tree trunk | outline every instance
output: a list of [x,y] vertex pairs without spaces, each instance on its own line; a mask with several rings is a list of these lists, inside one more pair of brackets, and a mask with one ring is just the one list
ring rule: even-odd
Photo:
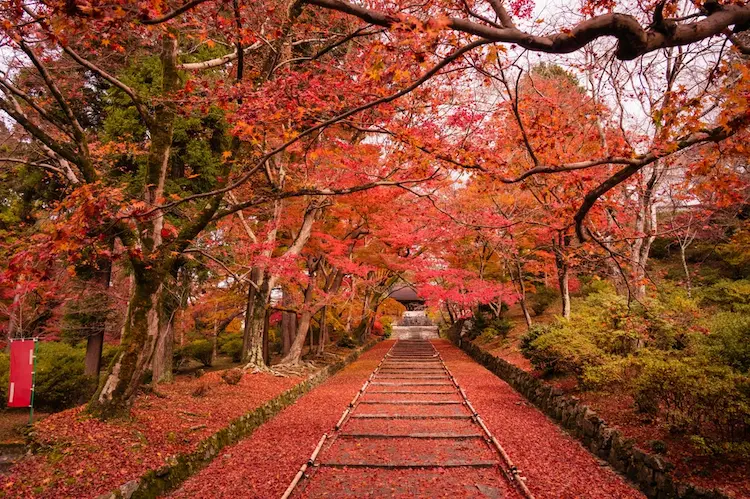
[[264,318],[263,331],[262,345],[263,351],[263,360],[266,365],[270,365],[270,353],[269,340],[270,318],[270,310],[267,306]]
[[634,298],[639,300],[646,296],[646,267],[650,253],[650,248],[656,236],[657,226],[657,216],[654,198],[661,176],[661,161],[656,161],[650,168],[650,177],[644,184],[641,180],[641,185],[635,229],[637,233],[643,235],[635,239],[631,249],[631,257],[632,293]]
[[288,354],[295,336],[295,332],[297,327],[297,318],[296,313],[285,311],[282,314],[282,323],[281,327],[282,333],[282,355],[285,356]]
[[136,272],[134,289],[129,303],[126,320],[122,334],[121,351],[117,356],[109,373],[89,404],[89,411],[100,417],[106,418],[127,416],[131,406],[147,370],[150,366],[159,335],[161,318],[160,303],[163,286],[162,276],[139,268]]
[[692,297],[692,284],[691,277],[688,266],[686,260],[686,248],[684,244],[680,244],[680,253],[681,261],[686,278],[686,284],[688,297]]
[[243,333],[242,360],[248,367],[265,367],[263,347],[263,334],[266,312],[268,305],[268,298],[270,294],[268,277],[264,275],[263,269],[256,267],[251,270],[250,283],[246,306],[245,321]]
[[[218,336],[218,328],[219,324],[218,320],[215,320],[214,321],[213,332],[211,343],[212,348],[211,357],[211,365],[213,365],[216,360],[217,356]],[[215,319],[218,311],[218,302],[216,302],[214,309],[214,319]]]
[[571,314],[571,306],[569,286],[569,271],[566,264],[561,271],[559,277],[559,285],[561,294],[562,302],[562,314],[564,318],[569,319]]
[[104,331],[99,331],[88,336],[87,339],[84,374],[88,376],[98,376],[101,369],[101,361],[104,339]]
[[[297,317],[296,313],[284,310],[282,312],[281,325],[282,347],[282,358],[288,354],[295,336]],[[285,309],[292,305],[292,301],[290,293],[283,289],[282,305]]]
[[533,324],[532,325],[532,320],[527,306],[526,299],[522,297],[519,301],[524,317],[526,323],[528,328],[531,328]]
[[281,364],[295,364],[299,363],[306,338],[309,330],[311,321],[313,315],[311,307],[312,303],[313,293],[315,285],[315,271],[312,265],[307,265],[311,273],[308,285],[305,291],[303,311],[300,315],[300,319],[297,332],[288,354],[281,360]]
[[564,318],[569,319],[571,312],[569,285],[569,268],[568,261],[565,254],[566,240],[566,236],[561,232],[559,232],[556,239],[554,237],[552,243],[557,272],[559,289],[562,303],[561,311]]
[[327,315],[328,307],[324,305],[321,309],[320,326],[319,340],[317,352],[316,351],[317,355],[323,355],[326,345],[328,341],[327,324]]
[[[525,282],[524,283],[522,267],[519,257],[516,255],[515,263],[517,274],[517,293],[519,298],[519,302],[528,328],[532,328],[532,320],[527,306]],[[513,274],[510,270],[510,266],[508,268],[512,281],[516,281],[513,278]]]
[[174,344],[174,330],[172,317],[165,318],[166,323],[162,323],[160,329],[156,346],[152,362],[152,384],[165,383],[171,383],[174,379],[174,364],[173,360]]
[[181,274],[179,268],[174,268],[164,283],[159,305],[160,320],[159,325],[159,333],[152,361],[152,383],[171,383],[174,379],[174,355],[173,357],[175,339],[174,334],[174,323],[175,315],[183,304],[178,297],[180,286],[179,279],[185,277],[185,273]]
[[107,321],[106,315],[109,307],[108,292],[110,286],[112,262],[107,259],[100,263],[101,267],[96,277],[96,283],[101,289],[101,299],[98,300],[104,309],[101,317],[98,317],[94,326],[95,330],[88,335],[86,348],[84,373],[88,376],[99,376],[101,368],[101,359],[104,341],[104,337]]
[[251,279],[251,284],[248,292],[243,339],[243,352],[242,361],[249,367],[265,367],[263,351],[263,333],[266,311],[268,304],[268,295],[267,288],[269,283],[267,279],[263,279],[263,271],[259,267],[252,270]]

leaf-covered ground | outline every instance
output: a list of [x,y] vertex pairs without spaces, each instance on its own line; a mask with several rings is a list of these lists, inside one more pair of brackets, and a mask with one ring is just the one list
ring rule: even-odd
[[463,352],[445,340],[433,342],[445,362],[475,408],[527,480],[528,487],[537,498],[639,498],[644,496],[608,467],[604,467],[575,440],[566,434],[542,413],[528,403],[508,385],[471,359]]
[[289,407],[238,444],[225,448],[222,454],[203,470],[186,481],[171,497],[182,498],[277,498],[282,495],[302,464],[306,461],[323,434],[332,430],[347,405],[392,345],[393,341],[384,341],[375,346],[356,361]]
[[[651,418],[637,413],[632,396],[622,391],[592,392],[579,390],[575,377],[569,376],[548,380],[551,384],[580,399],[598,413],[610,426],[618,429],[629,438],[635,439],[639,447],[650,451],[650,442],[661,441],[666,443],[669,449],[666,457],[675,467],[673,474],[677,479],[710,489],[718,488],[728,495],[736,497],[750,497],[750,462],[746,459],[742,461],[731,458],[723,458],[711,455],[699,455],[688,436],[670,432],[668,426],[657,418]],[[486,351],[536,376],[541,376],[519,350],[520,338],[528,331],[519,312],[514,306],[509,314],[514,320],[515,326],[505,339],[499,338],[490,342],[482,342],[479,338],[473,342]],[[557,303],[543,315],[534,319],[541,323],[549,322],[557,311]]]
[[[242,497],[277,498],[282,494],[324,433],[330,432],[344,409],[392,344],[384,341],[356,362],[308,394],[255,432],[252,436],[229,448],[207,468],[191,478],[170,497],[178,498],[229,498]],[[602,466],[596,459],[537,410],[527,405],[510,387],[448,343],[440,341],[435,343],[472,403],[524,473],[532,492],[539,498],[639,498],[643,496],[612,471]],[[442,487],[433,497],[492,497],[507,487],[500,478],[487,476],[490,470],[442,469],[440,470],[396,470],[389,497],[412,497],[420,491],[432,490],[437,482]],[[372,470],[323,468],[316,472],[326,476],[324,480],[312,480],[312,486],[304,491],[309,497],[371,497],[375,477]],[[414,431],[412,421],[352,420],[346,424],[345,430],[351,432]],[[442,421],[452,431],[463,424],[467,433],[472,431],[468,421]],[[439,432],[438,421],[421,421],[425,431]],[[325,490],[314,489],[315,482],[326,485]],[[478,489],[476,483],[490,484]],[[380,454],[379,444],[372,449]]]
[[[14,467],[10,475],[1,478],[0,497],[69,498],[96,497],[142,475],[147,471],[162,466],[169,456],[190,451],[202,440],[224,427],[232,420],[257,407],[302,381],[301,377],[278,377],[268,374],[246,374],[238,385],[230,386],[222,381],[220,372],[210,372],[197,379],[182,377],[172,384],[160,386],[159,395],[145,394],[138,397],[132,411],[132,419],[127,421],[103,422],[86,416],[81,407],[51,415],[35,426],[38,440],[50,447],[50,451],[38,454],[23,460]],[[201,384],[208,388],[201,398],[192,395]]]

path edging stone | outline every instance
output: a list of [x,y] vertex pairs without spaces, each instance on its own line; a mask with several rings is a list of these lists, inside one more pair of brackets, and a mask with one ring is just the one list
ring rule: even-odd
[[127,482],[111,492],[101,495],[96,499],[152,499],[176,489],[187,479],[205,467],[219,455],[221,450],[227,446],[233,444],[250,435],[259,427],[270,420],[280,412],[295,402],[302,396],[360,357],[365,352],[383,339],[379,338],[370,341],[334,364],[327,366],[298,384],[258,407],[233,420],[225,427],[200,442],[194,451],[170,457],[164,466],[147,472],[139,478]]
[[673,466],[661,456],[652,454],[635,447],[635,441],[626,437],[618,430],[610,427],[588,406],[503,359],[493,355],[472,342],[460,340],[456,334],[449,334],[451,340],[477,362],[507,383],[549,417],[565,428],[567,432],[578,439],[587,450],[613,467],[616,471],[630,480],[649,498],[658,499],[676,498],[681,499],[731,499],[717,489],[710,490],[674,480],[671,473]]

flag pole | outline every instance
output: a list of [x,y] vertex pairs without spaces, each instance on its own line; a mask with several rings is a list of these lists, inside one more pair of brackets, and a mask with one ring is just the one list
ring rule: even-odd
[[33,419],[35,387],[35,379],[36,371],[37,355],[38,337],[33,338],[34,344],[33,364],[32,375],[32,381],[30,403],[30,413],[29,426],[33,425]]

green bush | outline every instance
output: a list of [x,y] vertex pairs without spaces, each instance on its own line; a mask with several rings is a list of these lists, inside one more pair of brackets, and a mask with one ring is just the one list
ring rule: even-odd
[[490,341],[498,337],[505,338],[513,327],[513,323],[509,320],[505,318],[496,318],[491,321],[482,330],[479,337],[486,341]]
[[574,374],[581,377],[587,367],[603,364],[608,358],[607,354],[599,348],[588,338],[584,335],[576,332],[569,328],[557,328],[539,336],[531,342],[526,350],[529,359],[535,368],[549,374]]
[[[697,291],[692,299],[683,288],[666,283],[661,286],[658,294],[639,303],[628,303],[625,297],[615,295],[604,286],[575,301],[571,320],[558,319],[549,324],[535,326],[521,338],[520,349],[536,368],[548,374],[572,374],[578,377],[580,388],[591,390],[621,389],[633,397],[636,409],[664,423],[670,431],[687,435],[697,435],[713,453],[744,453],[738,442],[747,441],[750,436],[750,289],[750,281],[723,281]],[[699,304],[711,304],[711,317]],[[717,313],[713,307],[723,309]]]
[[199,339],[191,342],[181,348],[175,350],[174,355],[177,364],[184,362],[187,359],[192,359],[200,362],[203,366],[208,367],[212,365],[212,344],[209,340],[203,339]]
[[352,336],[348,335],[343,335],[337,342],[337,346],[344,348],[349,348],[349,349],[357,347],[357,343]]
[[640,360],[640,372],[633,380],[633,392],[637,408],[642,412],[663,415],[671,431],[679,433],[690,433],[719,438],[724,441],[741,440],[750,434],[750,381],[747,376],[738,375],[730,367],[707,364],[704,359],[697,357],[673,358],[659,354],[643,356]]
[[472,341],[481,336],[488,341],[499,336],[505,338],[514,325],[509,319],[501,317],[493,317],[483,312],[479,312],[472,317],[471,322],[471,326],[467,333],[468,339]]
[[230,356],[234,362],[240,362],[242,355],[242,344],[243,342],[241,334],[231,334],[229,335],[224,335],[219,337],[218,342],[218,350],[224,355]]
[[35,399],[35,406],[43,410],[58,411],[87,401],[94,393],[98,383],[98,379],[84,375],[85,348],[71,346],[65,343],[57,342],[40,342],[38,346],[36,372]]
[[703,288],[701,291],[702,302],[706,304],[716,305],[726,310],[737,311],[748,311],[746,306],[750,305],[750,280],[744,279],[734,281],[723,279],[710,286]]
[[536,291],[529,298],[530,306],[536,316],[541,315],[557,298],[558,294],[554,289],[544,286],[537,286]]
[[520,339],[520,349],[523,354],[528,357],[532,354],[533,349],[531,345],[538,338],[542,335],[551,332],[551,326],[542,324],[535,324]]
[[722,312],[712,316],[709,327],[711,331],[705,341],[709,355],[714,362],[725,364],[742,373],[748,373],[750,369],[750,315],[727,312]]
[[587,278],[583,276],[580,277],[582,283],[579,294],[584,297],[597,293],[609,294],[611,295],[615,294],[614,286],[608,281],[595,276],[591,278]]

